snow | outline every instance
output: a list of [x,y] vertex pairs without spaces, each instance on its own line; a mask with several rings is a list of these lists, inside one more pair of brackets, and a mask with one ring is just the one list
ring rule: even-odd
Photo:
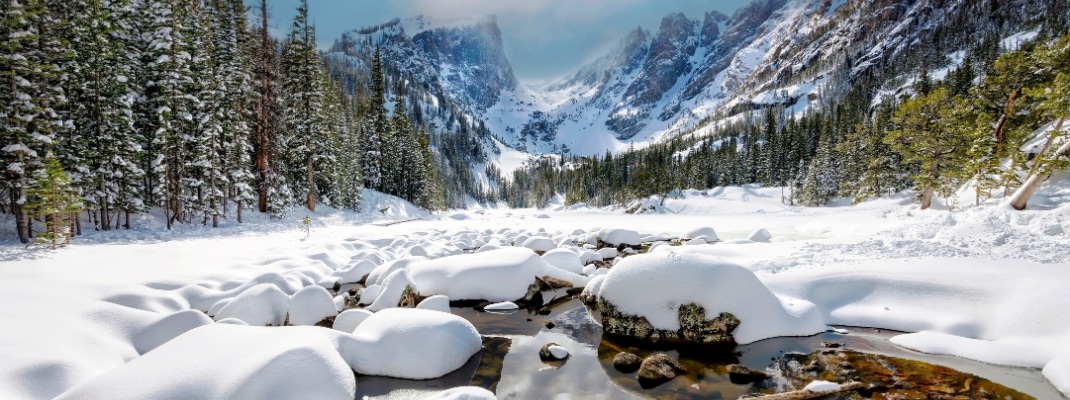
[[417,305],[416,308],[421,309],[432,310],[450,313],[449,298],[443,295],[435,295],[426,298]]
[[342,332],[351,333],[366,319],[372,315],[372,312],[361,309],[350,309],[342,312],[337,315],[331,328]]
[[491,304],[484,307],[484,310],[491,311],[507,311],[519,309],[518,305],[510,301],[506,301],[504,302],[500,302]]
[[776,296],[750,271],[743,267],[712,256],[669,251],[653,254],[637,255],[624,259],[613,267],[602,282],[598,297],[616,306],[620,313],[645,317],[655,329],[679,331],[678,308],[686,304],[695,304],[704,308],[707,318],[713,318],[723,312],[731,313],[742,322],[732,334],[738,343],[744,344],[779,336],[809,336],[826,330],[826,325],[816,306],[804,300]]
[[[416,260],[402,265],[399,270],[411,275],[411,283],[418,293],[425,296],[436,295],[444,295],[453,300],[481,299],[496,302],[517,300],[523,296],[536,277],[549,276],[571,282],[580,287],[586,283],[586,278],[550,266],[531,250],[526,248],[504,248],[498,250],[469,254],[456,255],[430,260]],[[391,268],[388,264],[376,270]]]
[[352,372],[335,347],[336,338],[325,329],[308,327],[273,328],[240,326],[225,324],[211,324],[191,331],[138,358],[83,383],[62,395],[57,399],[165,399],[210,398],[245,399],[287,398],[351,399],[357,385]]
[[243,321],[252,326],[262,326],[269,325],[280,326],[284,323],[289,303],[291,298],[276,286],[269,283],[264,283],[245,290],[220,310],[214,318],[218,319],[235,318]]
[[213,322],[210,318],[200,311],[194,310],[182,310],[166,316],[162,318],[158,321],[144,328],[133,337],[133,345],[139,354],[144,354],[175,338],[184,333],[198,327],[210,324]]
[[584,270],[584,264],[579,255],[567,248],[560,248],[547,251],[541,258],[549,265],[574,274],[580,274],[587,275]]
[[496,400],[494,393],[479,387],[466,386],[462,387],[457,387],[442,391],[425,398],[425,400]]
[[699,227],[686,232],[683,235],[684,238],[698,238],[704,236],[713,239],[712,241],[720,240],[715,229],[711,227]]
[[341,340],[339,350],[356,372],[367,375],[386,376],[409,379],[428,379],[440,377],[459,368],[482,348],[482,341],[474,326],[466,320],[455,315],[431,310],[392,308],[377,312],[362,322],[354,331],[351,340]]
[[598,239],[615,246],[623,244],[628,245],[637,245],[641,244],[639,233],[633,230],[614,228],[604,228],[598,232]]
[[[262,327],[283,322],[293,295],[364,260],[374,263],[383,288],[390,272],[409,277],[416,287],[446,285],[468,294],[500,294],[494,301],[516,300],[537,276],[553,273],[576,282],[587,294],[612,291],[613,281],[630,268],[649,267],[652,282],[623,298],[664,315],[670,301],[702,300],[723,282],[699,283],[653,271],[681,268],[710,279],[709,265],[736,264],[754,273],[735,286],[755,288],[741,297],[759,297],[771,324],[817,316],[821,323],[906,331],[891,341],[906,348],[1006,365],[1041,369],[1050,383],[1070,396],[1070,313],[1070,296],[1064,295],[1070,278],[1070,175],[1061,172],[1044,184],[1027,211],[1008,210],[998,198],[976,207],[968,200],[955,210],[919,210],[908,194],[847,206],[815,208],[790,207],[780,203],[780,189],[749,186],[690,191],[664,201],[664,212],[631,216],[613,208],[485,209],[460,222],[440,215],[394,225],[384,224],[411,218],[326,211],[313,215],[313,233],[306,238],[296,213],[282,220],[256,219],[215,229],[183,225],[168,233],[152,218],[134,220],[136,229],[86,233],[60,252],[26,249],[10,240],[0,245],[0,304],[1,329],[0,398],[51,399],[77,387],[63,398],[168,398],[170,393],[186,393],[191,397],[238,398],[272,384],[254,371],[290,370],[271,357],[286,353],[331,378],[329,382],[306,382],[282,373],[272,379],[329,399],[335,391],[351,396],[352,365],[392,357],[434,366],[436,374],[465,362],[478,349],[478,336],[472,330],[429,323],[423,316],[402,317],[433,331],[465,331],[472,352],[449,353],[452,345],[438,344],[417,356],[408,350],[426,339],[371,344],[378,334],[347,335],[362,330],[373,317],[394,311],[393,304],[374,315],[364,310],[346,310],[336,317],[335,330],[315,327]],[[645,238],[663,233],[680,238],[697,226],[715,228],[721,243],[703,246],[659,246],[649,255],[632,255],[587,279],[554,267],[529,249],[508,247],[469,255],[454,255],[454,243],[483,241],[488,249],[523,234],[531,238],[542,232],[569,232],[582,246],[590,233],[606,226],[629,227]],[[728,244],[746,238],[759,227],[777,234],[768,243]],[[450,249],[424,258],[401,258],[413,247]],[[595,351],[554,336],[572,355]],[[514,339],[514,347],[533,346],[533,355],[547,340]],[[759,337],[741,315],[744,322],[736,333]],[[375,283],[361,295],[368,304],[376,299]],[[671,280],[674,291],[654,290]],[[205,326],[204,310],[217,322]],[[504,378],[499,388],[517,388]],[[449,317],[441,311],[411,310]],[[408,367],[394,364],[385,373]],[[550,219],[532,218],[546,212]]]
[[815,380],[806,385],[803,390],[815,393],[835,392],[840,390],[840,385],[836,383],[827,381],[819,380]]
[[568,350],[561,346],[557,345],[553,345],[548,347],[548,351],[554,358],[560,360],[568,358],[569,354]]
[[326,318],[337,315],[337,310],[333,300],[329,292],[321,286],[307,286],[297,291],[292,297],[288,309],[288,320],[290,324],[297,326],[303,326],[314,325]]

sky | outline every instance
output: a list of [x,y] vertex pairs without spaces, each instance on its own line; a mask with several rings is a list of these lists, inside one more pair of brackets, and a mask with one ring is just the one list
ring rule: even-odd
[[[320,47],[327,47],[344,32],[385,22],[397,17],[405,18],[420,15],[448,18],[496,15],[502,34],[506,53],[518,78],[525,83],[536,84],[565,76],[574,71],[585,62],[593,60],[613,47],[629,31],[641,26],[655,32],[663,16],[673,12],[682,12],[692,19],[701,19],[705,11],[717,10],[729,15],[751,0],[453,0],[308,0],[310,19],[316,26]],[[269,15],[276,32],[287,32],[300,0],[268,0]],[[244,0],[248,5],[259,4],[260,0]]]

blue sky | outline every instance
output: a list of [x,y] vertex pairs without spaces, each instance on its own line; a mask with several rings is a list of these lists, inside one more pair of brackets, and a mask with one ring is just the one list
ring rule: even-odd
[[[692,18],[700,19],[705,11],[717,10],[729,15],[751,0],[444,0],[309,0],[310,18],[315,25],[321,46],[329,45],[345,31],[378,24],[394,18],[424,15],[448,18],[459,17],[477,17],[492,14],[497,15],[507,54],[519,79],[530,84],[564,76],[585,62],[594,59],[611,48],[629,31],[640,25],[655,32],[662,17],[670,12],[682,12]],[[278,32],[287,32],[299,0],[267,0],[271,23]],[[259,0],[244,0],[248,4],[259,4]]]

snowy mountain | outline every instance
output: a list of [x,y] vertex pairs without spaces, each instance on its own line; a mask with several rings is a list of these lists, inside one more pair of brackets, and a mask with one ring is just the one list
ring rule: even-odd
[[394,21],[345,34],[332,49],[333,54],[368,54],[372,47],[381,45],[386,63],[427,90],[425,109],[451,104],[470,121],[480,121],[498,141],[521,152],[589,155],[616,152],[694,131],[742,113],[777,105],[798,113],[838,98],[861,79],[875,79],[892,93],[916,72],[919,54],[940,60],[987,35],[1007,35],[1027,29],[1047,10],[1063,8],[1044,0],[984,1],[952,0],[882,0],[877,2],[854,0],[757,0],[729,16],[713,11],[696,20],[678,13],[665,16],[655,32],[639,27],[629,32],[614,49],[562,80],[538,88],[519,85],[502,46],[501,31],[493,17],[476,20],[437,20],[425,17]]

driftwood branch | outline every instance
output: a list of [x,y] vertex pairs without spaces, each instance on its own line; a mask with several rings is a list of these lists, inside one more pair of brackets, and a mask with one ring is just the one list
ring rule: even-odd
[[849,382],[841,385],[838,391],[815,392],[807,390],[799,390],[788,392],[746,398],[746,400],[812,400],[824,398],[830,395],[851,391],[859,389],[863,387],[862,382]]

